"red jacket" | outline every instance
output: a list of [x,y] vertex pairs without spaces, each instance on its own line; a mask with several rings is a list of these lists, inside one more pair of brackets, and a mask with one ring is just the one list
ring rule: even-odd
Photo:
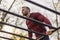
[[[28,20],[26,22],[28,29],[32,30],[43,33],[46,33],[46,29],[45,29],[44,25],[39,24]],[[29,17],[30,18],[32,18],[38,20],[42,22],[44,22],[51,25],[50,21],[44,16],[39,13],[31,13]],[[51,28],[51,27],[50,26],[50,28]]]

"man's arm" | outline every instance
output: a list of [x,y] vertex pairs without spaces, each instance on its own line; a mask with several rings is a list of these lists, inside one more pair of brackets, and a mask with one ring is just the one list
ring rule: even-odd
[[[51,23],[48,18],[47,18],[44,16],[40,14],[38,16],[38,20],[50,25],[53,25]],[[52,27],[52,26],[48,28],[51,29],[52,29]]]
[[[46,23],[47,24],[52,25],[48,18],[47,18],[44,16],[40,14],[38,16],[38,20],[39,20]],[[53,26],[49,27],[49,31],[46,32],[47,35],[51,35],[52,33],[52,27]]]

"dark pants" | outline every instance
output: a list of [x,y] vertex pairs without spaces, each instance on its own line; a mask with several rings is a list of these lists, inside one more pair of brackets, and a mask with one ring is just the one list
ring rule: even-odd
[[46,36],[43,38],[38,40],[50,40],[49,37],[50,36]]
[[[28,32],[29,39],[30,38],[32,38],[32,32]],[[47,36],[42,39],[39,40],[49,40],[49,36]],[[32,31],[34,31],[46,34],[47,33],[41,32],[39,31],[41,30],[36,30],[38,29],[34,30]],[[39,37],[41,37],[41,35],[35,34],[37,40]],[[31,30],[33,29],[28,29]]]
[[49,37],[50,36],[47,36],[45,37],[39,40],[50,40]]

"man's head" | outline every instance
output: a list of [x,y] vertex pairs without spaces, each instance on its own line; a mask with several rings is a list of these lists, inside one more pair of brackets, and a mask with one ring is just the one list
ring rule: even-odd
[[30,8],[26,6],[23,6],[22,9],[22,14],[25,16],[27,16],[30,11]]

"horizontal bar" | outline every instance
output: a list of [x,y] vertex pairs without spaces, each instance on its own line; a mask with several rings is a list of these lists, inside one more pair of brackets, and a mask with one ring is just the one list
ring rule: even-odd
[[58,28],[52,31],[52,33],[53,33],[58,30],[60,29],[60,27],[58,27]]
[[55,14],[56,14],[60,15],[60,12],[58,12],[49,8],[37,3],[30,0],[24,0],[26,1],[37,6],[45,9],[54,13]]
[[12,39],[0,36],[0,38],[11,40],[14,40]]
[[1,30],[0,31],[0,32],[7,33],[13,35],[20,37],[26,38],[32,40],[36,40],[34,39],[23,36],[16,34],[8,32]]
[[16,28],[27,31],[38,34],[39,35],[46,36],[48,36],[39,32],[34,31],[27,29],[22,28],[14,25],[3,22],[0,22],[0,24],[3,24],[8,25],[12,27]]

